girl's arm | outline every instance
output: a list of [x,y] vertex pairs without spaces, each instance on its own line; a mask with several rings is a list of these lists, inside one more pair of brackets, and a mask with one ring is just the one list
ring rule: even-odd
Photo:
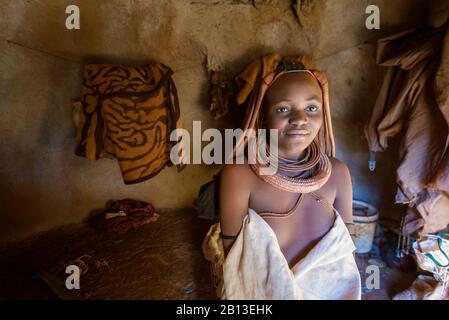
[[[220,178],[219,199],[220,224],[222,235],[227,236],[237,236],[240,231],[244,217],[248,211],[249,196],[251,191],[250,184],[251,179],[248,175],[248,169],[243,165],[231,164],[233,165],[226,165],[224,168]],[[235,240],[236,239],[226,239],[222,238],[225,255],[227,254]]]
[[341,161],[334,158],[332,161],[332,169],[335,176],[336,192],[336,197],[334,203],[334,207],[339,213],[343,220],[347,224],[353,224],[352,195],[352,183],[350,174],[349,170],[345,164]]

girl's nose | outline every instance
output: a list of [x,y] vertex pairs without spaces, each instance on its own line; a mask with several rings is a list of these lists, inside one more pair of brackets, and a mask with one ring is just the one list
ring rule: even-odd
[[306,113],[301,111],[299,111],[291,113],[291,117],[289,119],[289,124],[300,126],[305,124],[308,122],[308,118]]

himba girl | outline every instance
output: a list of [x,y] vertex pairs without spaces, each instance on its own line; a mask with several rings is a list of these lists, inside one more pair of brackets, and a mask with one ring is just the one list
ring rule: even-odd
[[303,56],[283,57],[273,54],[261,58],[249,65],[236,79],[239,89],[236,96],[237,102],[247,108],[243,130],[262,129],[277,129],[277,149],[273,156],[277,157],[278,168],[276,174],[264,175],[260,173],[262,163],[226,164],[220,175],[219,194],[219,222],[212,226],[203,242],[203,252],[212,265],[216,283],[218,297],[222,299],[360,299],[361,293],[360,275],[353,256],[354,246],[346,225],[352,223],[352,187],[350,174],[346,165],[335,157],[335,147],[330,112],[327,80],[324,74],[315,69],[310,61]]

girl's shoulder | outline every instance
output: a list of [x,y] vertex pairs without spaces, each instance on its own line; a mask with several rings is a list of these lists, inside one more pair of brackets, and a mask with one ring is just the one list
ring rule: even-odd
[[335,194],[336,191],[341,187],[350,183],[352,184],[351,175],[349,172],[348,166],[341,160],[336,158],[329,158],[332,166],[332,170],[329,179],[323,187],[330,192]]
[[245,184],[250,185],[254,178],[254,174],[248,163],[244,162],[246,163],[240,164],[225,164],[222,170],[221,175],[221,179],[229,181],[233,181],[237,182],[241,184]]
[[330,160],[332,166],[332,170],[331,175],[329,179],[329,185],[330,183],[333,187],[338,188],[342,184],[351,183],[351,177],[350,172],[346,164],[341,160],[334,157],[333,156]]
[[332,174],[342,174],[349,173],[349,170],[346,164],[341,160],[337,158],[333,157],[331,157],[330,160],[332,167]]

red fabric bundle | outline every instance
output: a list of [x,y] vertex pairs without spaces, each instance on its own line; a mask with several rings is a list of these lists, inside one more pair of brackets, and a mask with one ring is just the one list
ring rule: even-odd
[[146,202],[130,199],[123,199],[121,200],[111,202],[110,206],[100,215],[91,220],[91,224],[94,228],[108,232],[118,234],[120,235],[128,233],[130,230],[137,229],[141,226],[158,220],[159,216],[152,205]]

